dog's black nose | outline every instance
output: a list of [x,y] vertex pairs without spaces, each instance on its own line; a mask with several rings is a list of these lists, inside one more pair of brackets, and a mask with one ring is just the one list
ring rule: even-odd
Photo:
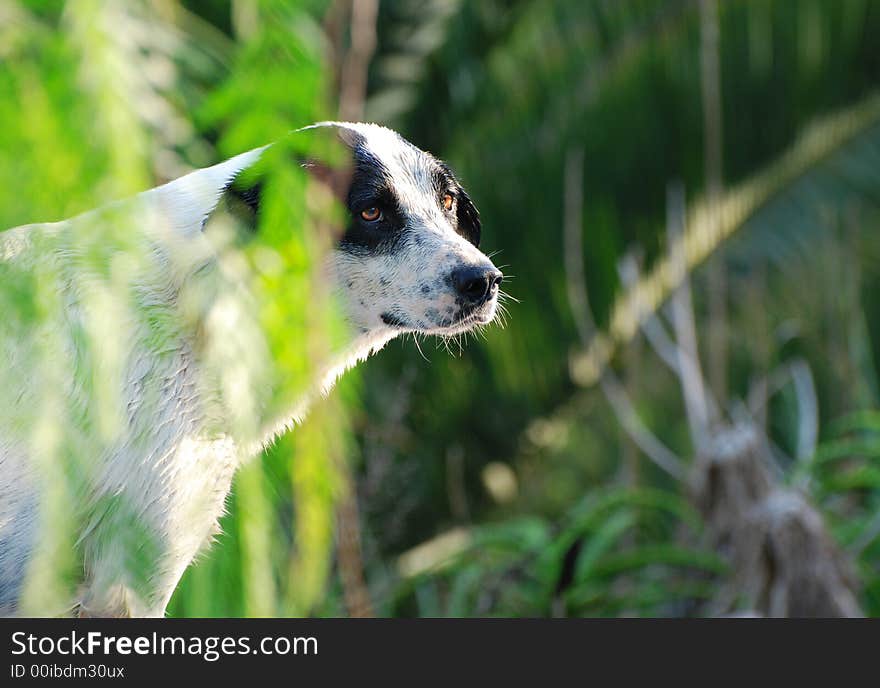
[[459,267],[453,271],[451,276],[453,285],[461,299],[468,305],[477,305],[483,303],[496,294],[503,277],[502,273],[494,267],[476,266]]

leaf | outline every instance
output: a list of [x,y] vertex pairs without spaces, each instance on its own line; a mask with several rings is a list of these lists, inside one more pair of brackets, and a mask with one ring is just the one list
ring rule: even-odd
[[700,569],[712,573],[720,574],[727,570],[727,564],[715,553],[694,550],[672,544],[660,544],[658,545],[647,545],[606,557],[595,569],[597,575],[609,576],[618,574],[651,565],[662,565]]
[[609,551],[620,542],[621,538],[632,528],[636,521],[636,517],[630,513],[625,512],[616,514],[603,523],[599,529],[590,536],[577,561],[575,576],[575,581],[580,583],[589,579],[592,575],[598,561]]
[[848,438],[824,443],[817,449],[814,460],[820,464],[842,459],[862,457],[871,459],[880,458],[880,438]]

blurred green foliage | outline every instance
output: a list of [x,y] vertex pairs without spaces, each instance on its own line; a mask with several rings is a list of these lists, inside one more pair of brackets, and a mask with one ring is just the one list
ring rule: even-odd
[[[598,388],[581,388],[570,373],[570,356],[582,349],[571,316],[563,269],[564,167],[570,151],[584,150],[583,256],[593,317],[607,327],[622,292],[619,262],[633,256],[647,274],[665,253],[666,186],[680,180],[691,204],[705,194],[700,5],[692,0],[383,0],[379,5],[377,50],[370,63],[366,114],[450,162],[482,212],[484,248],[504,270],[506,288],[516,299],[506,329],[494,328],[452,355],[422,343],[427,363],[409,339],[393,343],[312,412],[307,422],[238,474],[217,544],[187,571],[168,611],[179,616],[350,614],[335,538],[340,500],[353,489],[360,509],[363,574],[375,613],[385,615],[697,615],[729,571],[702,543],[702,526],[683,489],[645,459],[628,439]],[[820,506],[839,544],[856,561],[866,613],[880,615],[880,507],[877,364],[880,359],[880,119],[871,108],[880,82],[880,6],[868,0],[723,0],[719,3],[723,176],[727,189],[763,187],[768,197],[710,252],[728,269],[729,409],[748,398],[755,385],[796,360],[808,364],[818,400],[818,447],[799,446],[803,409],[794,381],[782,380],[770,398],[765,419],[784,481],[803,490]],[[63,218],[274,139],[301,125],[333,117],[350,3],[271,0],[41,3],[5,0],[0,15],[0,227]],[[331,338],[337,326],[324,310],[310,305],[314,233],[289,230],[308,225],[303,176],[279,163],[259,241],[283,257],[284,270],[261,277],[263,293],[284,307],[263,314],[279,366],[294,377],[307,374],[309,331]],[[677,382],[639,336],[615,349],[614,364],[645,423],[682,457],[693,453]],[[857,132],[782,177],[768,177],[811,123],[854,108],[864,114]],[[39,318],[38,289],[3,273],[0,306],[14,318]],[[706,270],[692,265],[700,346],[709,336]],[[492,475],[504,474],[506,489],[493,489]]]

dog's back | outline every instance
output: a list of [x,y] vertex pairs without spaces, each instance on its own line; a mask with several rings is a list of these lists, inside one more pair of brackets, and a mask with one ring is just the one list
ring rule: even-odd
[[[83,614],[162,614],[174,584],[195,553],[213,533],[241,451],[228,434],[229,425],[211,371],[204,369],[199,331],[231,309],[244,307],[225,287],[202,227],[232,175],[259,157],[259,149],[192,174],[123,202],[59,223],[24,226],[0,234],[0,267],[6,299],[17,293],[21,301],[11,304],[0,332],[0,353],[5,363],[0,379],[0,614],[15,614],[23,593],[28,593],[29,611],[55,615],[77,605]],[[47,588],[75,549],[82,558],[84,585],[75,599],[57,599]],[[131,578],[137,570],[149,571],[141,580]],[[151,566],[133,565],[139,556]]]

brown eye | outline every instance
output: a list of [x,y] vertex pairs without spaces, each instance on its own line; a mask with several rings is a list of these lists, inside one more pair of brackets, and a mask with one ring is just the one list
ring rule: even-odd
[[453,196],[450,194],[445,194],[442,200],[443,207],[447,211],[451,210],[453,206],[454,200]]
[[365,221],[372,222],[378,220],[381,216],[381,212],[378,207],[372,207],[362,210],[360,214]]

